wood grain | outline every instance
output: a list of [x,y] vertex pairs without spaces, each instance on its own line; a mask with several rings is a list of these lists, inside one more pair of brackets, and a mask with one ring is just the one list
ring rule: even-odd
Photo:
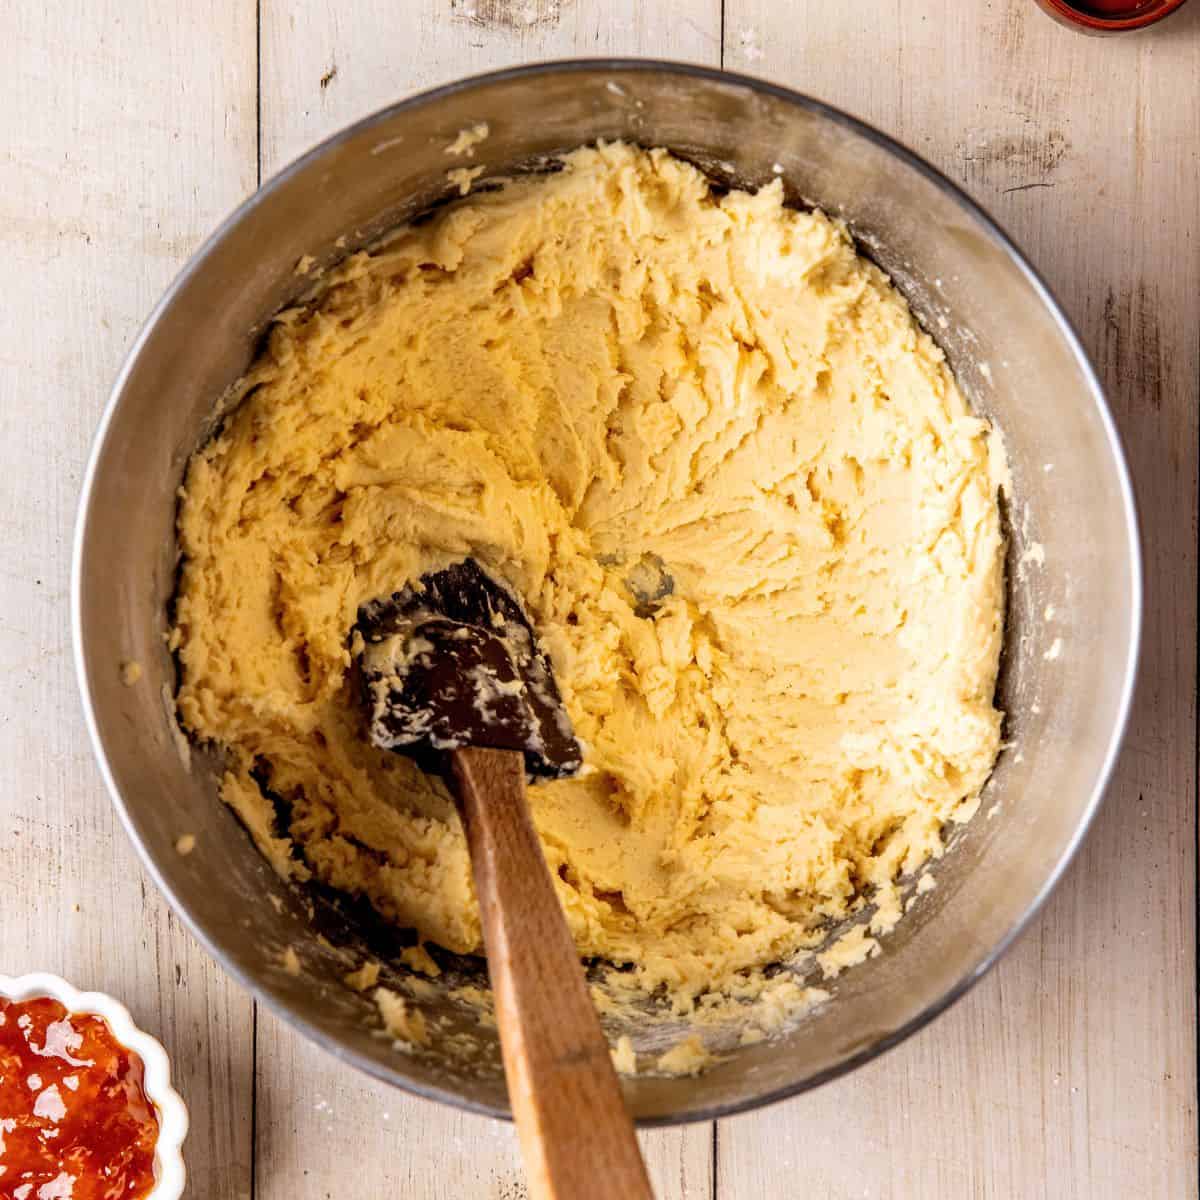
[[1023,245],[1063,301],[1101,370],[1124,435],[1139,496],[1149,585],[1142,686],[1116,783],[1083,852],[1038,923],[978,989],[931,1028],[852,1077],[788,1104],[719,1126],[718,1194],[723,1200],[791,1198],[799,1188],[820,1197],[939,1198],[977,1197],[1171,1198],[1196,1195],[1195,766],[1197,430],[1200,276],[1200,5],[1193,5],[1148,34],[1108,39],[1084,38],[1052,23],[1028,0],[778,5],[769,0],[727,0],[726,65],[762,73],[844,107],[912,145],[988,206]]
[[650,1200],[649,1183],[629,1115],[571,935],[551,880],[526,799],[524,755],[519,751],[469,748],[451,752],[451,776],[470,851],[511,1106],[522,1150],[528,1189],[534,1200]]
[[[404,5],[362,0],[351,8],[324,0],[308,0],[303,4],[261,0],[261,90],[263,175],[265,179],[309,146],[352,120],[413,92],[460,76],[525,61],[585,54],[646,54],[718,63],[721,21],[720,0],[662,0],[651,5],[632,0],[495,0],[406,0]],[[390,1092],[353,1074],[260,1011],[259,1040],[259,1101],[256,1193],[260,1200],[323,1200],[331,1184],[325,1158],[355,1163],[355,1179],[368,1196],[402,1184],[410,1200],[439,1200],[448,1195],[513,1200],[527,1195],[513,1128]],[[702,1125],[639,1134],[656,1195],[662,1200],[708,1200],[713,1195],[712,1126]],[[303,1079],[305,1100],[289,1105],[290,1084]],[[321,1097],[336,1111],[336,1120],[308,1101],[309,1094]]]
[[85,457],[110,384],[138,327],[170,279],[214,223],[255,185],[255,76],[253,11],[220,4],[186,6],[166,21],[158,4],[100,0],[85,7],[9,4],[0,13],[6,51],[6,84],[0,120],[0,281],[4,311],[0,364],[0,667],[4,690],[0,731],[0,970],[14,974],[40,969],[58,972],[80,987],[103,989],[126,1001],[137,1022],[164,1042],[192,1116],[186,1154],[194,1195],[235,1197],[249,1190],[252,1075],[250,1001],[181,929],[139,866],[100,781],[79,712],[67,624],[70,534]]

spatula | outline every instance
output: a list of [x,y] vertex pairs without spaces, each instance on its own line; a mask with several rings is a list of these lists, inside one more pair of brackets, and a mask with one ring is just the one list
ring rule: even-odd
[[640,1200],[653,1197],[631,1121],[586,984],[581,964],[545,863],[525,795],[526,780],[562,778],[579,771],[583,758],[547,659],[518,600],[472,559],[465,559],[359,611],[358,628],[363,638],[361,664],[373,743],[412,756],[425,769],[443,774],[456,798],[471,856],[509,1093],[534,1200]]

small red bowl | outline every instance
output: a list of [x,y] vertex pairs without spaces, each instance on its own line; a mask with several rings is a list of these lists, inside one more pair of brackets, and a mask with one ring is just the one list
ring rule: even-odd
[[1036,0],[1040,7],[1059,23],[1088,34],[1103,35],[1142,29],[1163,19],[1182,7],[1185,0]]

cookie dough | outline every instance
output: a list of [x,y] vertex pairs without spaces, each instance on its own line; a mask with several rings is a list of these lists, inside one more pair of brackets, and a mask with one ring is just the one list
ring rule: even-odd
[[875,933],[900,914],[894,883],[942,851],[944,827],[970,817],[998,750],[1000,719],[993,698],[1002,627],[1001,451],[986,422],[971,414],[940,353],[881,271],[857,255],[843,228],[820,213],[786,209],[780,185],[716,196],[700,173],[669,155],[616,144],[569,154],[561,171],[464,200],[345,263],[313,301],[281,315],[218,435],[192,458],[177,523],[183,561],[175,615],[182,680],[176,706],[188,731],[228,751],[222,790],[278,871],[367,897],[383,916],[454,952],[479,951],[480,929],[465,841],[449,794],[405,759],[372,749],[348,683],[350,630],[360,604],[470,554],[524,597],[587,755],[582,776],[532,789],[533,814],[579,951],[633,965],[642,984],[690,997],[822,940],[829,923],[876,902]]

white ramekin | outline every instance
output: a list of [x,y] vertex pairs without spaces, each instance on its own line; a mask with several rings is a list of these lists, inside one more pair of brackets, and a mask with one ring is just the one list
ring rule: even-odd
[[188,1112],[183,1100],[171,1086],[169,1061],[166,1051],[158,1041],[138,1028],[123,1005],[104,993],[79,991],[59,977],[48,973],[32,973],[17,977],[0,975],[0,995],[12,1001],[23,1001],[41,997],[57,1000],[71,1013],[94,1014],[104,1019],[116,1039],[139,1056],[144,1064],[144,1090],[158,1112],[159,1128],[153,1165],[155,1184],[146,1200],[178,1200],[184,1190],[186,1175],[182,1154],[182,1145],[188,1131]]

